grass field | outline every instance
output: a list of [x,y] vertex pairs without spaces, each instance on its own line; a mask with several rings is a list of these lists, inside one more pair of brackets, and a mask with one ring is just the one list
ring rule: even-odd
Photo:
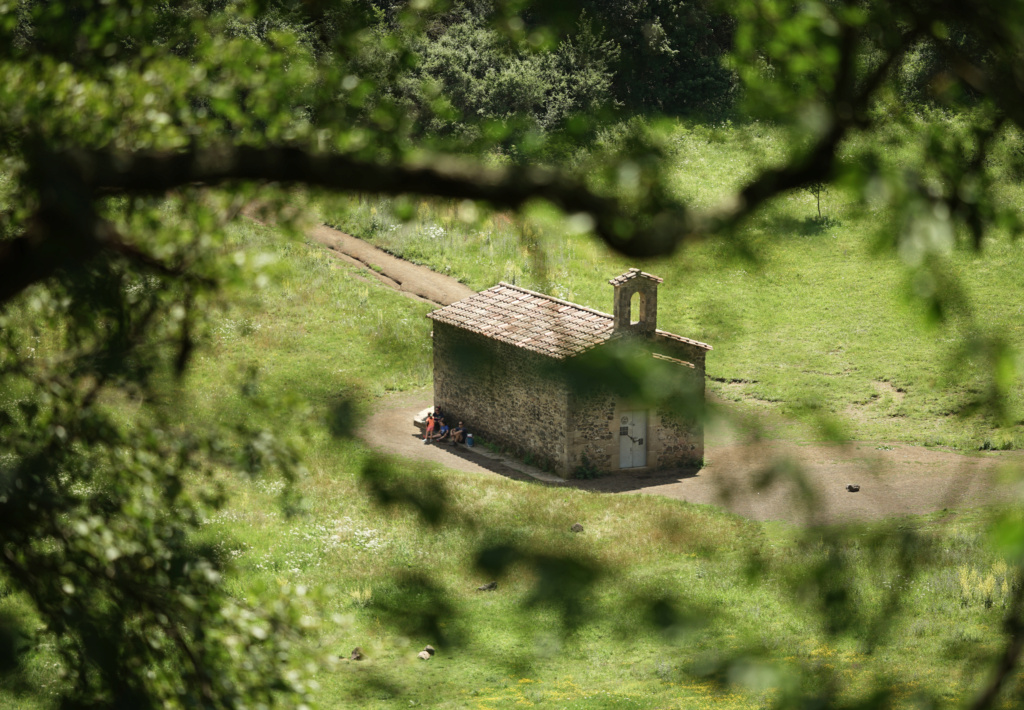
[[[307,469],[295,513],[281,511],[281,480],[224,478],[231,502],[204,525],[198,542],[211,542],[234,568],[227,583],[241,597],[264,585],[307,589],[319,612],[303,644],[320,707],[764,708],[787,694],[806,693],[853,703],[882,688],[898,708],[966,703],[987,678],[977,670],[993,658],[1004,638],[1001,614],[1013,577],[987,542],[990,512],[964,511],[845,529],[809,531],[753,522],[707,507],[636,495],[604,496],[376,458],[351,436],[331,436],[323,421],[339,409],[355,424],[389,392],[424,389],[430,383],[428,307],[368,281],[318,248],[286,240],[272,229],[242,222],[232,232],[237,246],[276,259],[275,279],[263,289],[245,289],[215,315],[179,402],[179,416],[195,423],[236,418],[259,420],[299,443]],[[829,221],[819,224],[810,195],[795,195],[750,224],[744,237],[756,260],[723,242],[707,242],[643,267],[664,277],[659,326],[715,345],[708,362],[711,390],[751,412],[772,413],[777,437],[815,437],[823,415],[857,438],[955,446],[1022,445],[1019,424],[996,429],[990,419],[955,415],[965,401],[988,387],[980,361],[957,358],[967,315],[956,315],[947,329],[928,326],[919,302],[905,298],[909,276],[904,261],[873,249],[877,216],[829,192],[822,205]],[[396,221],[385,202],[320,205],[324,218],[480,289],[504,278],[608,311],[612,292],[605,280],[631,265],[582,236],[563,237],[541,229],[536,247],[502,214],[467,228],[455,208],[424,204],[410,223]],[[1015,287],[1021,259],[1017,245],[995,239],[981,255],[954,249],[942,262],[968,292],[983,332],[1020,344],[1023,298]],[[709,129],[679,128],[680,189],[707,201],[750,168],[746,149],[770,161],[775,143],[769,130],[754,126],[738,129],[735,144]],[[51,641],[42,630],[28,670],[32,688],[0,687],[0,707],[36,709],[61,681]],[[369,466],[385,471],[385,478],[443,502],[442,524],[425,524],[412,506],[378,506],[362,473]],[[523,559],[496,576],[479,553],[499,543],[516,545]],[[239,390],[253,371],[270,407],[253,412]],[[0,613],[30,614],[19,594],[3,590]],[[415,654],[429,642],[439,650],[431,661],[418,661]],[[357,645],[367,660],[345,660]],[[1003,705],[1014,706],[1019,678]],[[495,592],[475,591],[494,578]],[[585,533],[568,532],[579,521]]]

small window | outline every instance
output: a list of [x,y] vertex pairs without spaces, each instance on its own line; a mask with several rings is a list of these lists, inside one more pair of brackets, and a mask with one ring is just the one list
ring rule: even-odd
[[636,292],[632,294],[630,301],[630,325],[637,325],[640,321],[640,294]]

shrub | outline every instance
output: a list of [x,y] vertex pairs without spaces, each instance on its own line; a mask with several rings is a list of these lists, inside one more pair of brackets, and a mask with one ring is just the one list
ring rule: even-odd
[[594,479],[600,477],[602,474],[593,463],[589,460],[587,456],[583,455],[580,463],[575,469],[572,476],[577,479]]
[[1008,567],[1004,560],[997,560],[991,567],[987,574],[964,565],[958,567],[958,578],[960,589],[961,605],[965,607],[980,605],[987,609],[993,607],[997,603],[1004,608],[1013,585]]

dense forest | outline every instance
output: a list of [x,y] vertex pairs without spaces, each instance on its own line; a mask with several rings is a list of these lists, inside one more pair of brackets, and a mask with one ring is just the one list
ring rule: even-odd
[[[1013,479],[1024,434],[1019,286],[1020,178],[1024,173],[1024,6],[1008,0],[975,7],[952,2],[592,0],[307,0],[0,0],[0,704],[29,708],[571,705],[575,707],[999,707],[1020,704],[1024,622],[1024,520],[1012,495],[1001,509],[949,510],[860,524],[783,525],[653,496],[602,495],[432,467],[369,449],[356,432],[394,393],[423,393],[430,382],[426,306],[377,288],[302,239],[309,221],[329,222],[479,288],[504,277],[600,308],[603,280],[637,262],[675,278],[662,317],[723,346],[708,366],[716,407],[686,398],[623,359],[596,363],[583,377],[626,382],[652,407],[681,407],[724,420],[751,438],[842,446],[853,432],[879,451],[910,445],[990,457]],[[787,483],[809,517],[820,502],[792,459],[764,460],[754,493]],[[440,652],[410,671],[420,643]],[[495,579],[500,593],[476,590]]]
[[[349,102],[347,118],[373,125],[375,111],[397,110],[393,118],[411,136],[479,136],[483,124],[500,124],[507,130],[555,132],[566,129],[573,117],[617,119],[632,115],[690,117],[714,120],[745,115],[743,80],[735,65],[736,16],[713,1],[639,0],[613,4],[580,0],[557,10],[488,0],[443,3],[418,16],[409,2],[358,2],[294,4],[280,1],[263,3],[256,13],[240,12],[240,3],[193,1],[153,6],[146,22],[112,27],[103,51],[120,59],[149,56],[157,46],[179,57],[195,59],[201,33],[218,32],[224,39],[244,38],[273,47],[274,38],[287,33],[310,59],[329,61],[334,70],[346,72],[338,87],[317,86],[317,94],[355,91],[359,100]],[[12,54],[39,52],[58,60],[87,59],[97,48],[84,46],[79,24],[90,16],[89,4],[55,11],[59,4],[22,0],[8,17]],[[971,90],[951,91],[950,58],[926,35],[909,45],[890,74],[901,102],[918,105],[970,105]],[[968,30],[952,26],[948,40],[968,59],[984,65],[986,51]],[[755,69],[767,77],[774,72],[770,47],[755,45],[745,49],[756,56]],[[878,53],[866,47],[858,60],[866,65],[879,61]],[[320,120],[337,118],[328,112]]]

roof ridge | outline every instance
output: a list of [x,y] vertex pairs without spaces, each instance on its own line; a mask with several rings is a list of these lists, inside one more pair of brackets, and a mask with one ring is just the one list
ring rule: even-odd
[[640,277],[651,280],[658,284],[663,283],[664,279],[655,275],[643,271],[635,267],[631,267],[625,272],[613,278],[608,280],[608,283],[614,286],[619,286],[635,278]]
[[682,336],[660,329],[655,329],[655,334],[669,337],[670,339],[674,339],[689,343],[707,350],[713,350],[712,346],[706,343]]
[[511,288],[558,303],[601,316],[613,319],[613,315],[604,312],[546,294],[502,281],[495,286],[491,287],[488,291],[499,286],[503,286]]

